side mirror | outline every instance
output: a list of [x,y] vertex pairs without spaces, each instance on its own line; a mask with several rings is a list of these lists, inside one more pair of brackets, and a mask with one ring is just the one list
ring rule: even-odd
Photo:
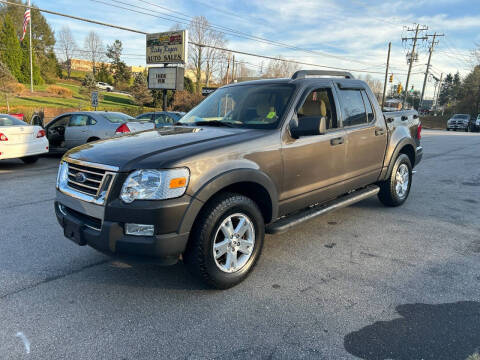
[[403,121],[404,121],[408,120],[408,117],[404,115],[401,117],[402,122]]
[[295,112],[291,119],[289,125],[290,134],[292,138],[297,139],[301,136],[300,135],[298,131],[298,125],[299,125],[298,121],[298,117],[296,113]]
[[302,136],[324,135],[327,132],[326,119],[325,117],[303,117],[300,125],[297,115],[295,114],[292,118],[290,122],[290,133],[293,138],[297,139]]

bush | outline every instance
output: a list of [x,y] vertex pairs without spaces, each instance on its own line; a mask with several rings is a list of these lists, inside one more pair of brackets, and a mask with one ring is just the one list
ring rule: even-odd
[[172,110],[177,111],[182,111],[187,112],[201,102],[205,98],[201,94],[197,94],[186,91],[176,91],[174,97],[174,102],[173,100]]
[[51,94],[57,95],[64,98],[72,98],[73,94],[71,90],[60,86],[55,85],[51,85],[47,87],[47,92]]
[[25,86],[23,84],[19,83],[9,83],[7,86],[7,87],[9,91],[17,96],[19,96],[23,94],[26,90]]

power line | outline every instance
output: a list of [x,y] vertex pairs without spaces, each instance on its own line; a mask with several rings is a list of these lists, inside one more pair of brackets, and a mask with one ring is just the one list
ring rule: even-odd
[[[277,61],[288,62],[301,65],[317,67],[334,70],[348,71],[355,72],[377,74],[383,74],[383,72],[377,71],[370,71],[359,69],[354,69],[334,67],[299,61],[264,55],[251,53],[249,52],[229,49],[222,47],[215,46],[193,42],[190,42],[190,44],[201,47],[204,47],[226,52],[255,57]],[[98,25],[115,28],[121,30],[147,35],[149,33],[138,30],[94,20],[84,18],[77,16],[62,13],[35,7],[30,7],[34,10],[54,15],[65,17]],[[0,2],[9,5],[27,8],[28,6],[21,4],[15,3],[5,0],[0,0]],[[404,75],[403,73],[398,75]]]

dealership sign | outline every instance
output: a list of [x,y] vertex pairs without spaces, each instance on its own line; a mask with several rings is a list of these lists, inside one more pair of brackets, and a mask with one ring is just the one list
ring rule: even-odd
[[149,34],[146,35],[146,63],[149,64],[176,63],[184,64],[187,59],[188,39],[187,30],[181,30],[177,31]]
[[150,67],[148,70],[148,88],[151,89],[179,90],[184,90],[184,67]]

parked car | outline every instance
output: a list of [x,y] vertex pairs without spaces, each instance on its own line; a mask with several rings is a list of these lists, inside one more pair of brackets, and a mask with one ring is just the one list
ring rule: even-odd
[[64,156],[59,167],[55,205],[56,215],[66,237],[80,245],[89,245],[107,254],[119,256],[140,256],[166,264],[176,263],[180,256],[191,271],[213,287],[228,288],[242,281],[253,268],[261,253],[265,234],[282,232],[314,217],[376,195],[386,206],[400,206],[407,200],[412,182],[412,170],[422,159],[421,124],[413,112],[398,113],[398,118],[383,114],[374,94],[365,82],[353,79],[350,73],[318,71],[297,71],[291,79],[272,79],[231,84],[218,89],[183,117],[175,126],[95,143],[87,147],[78,147]]
[[38,126],[33,126],[26,123],[25,122],[7,114],[0,114],[0,160],[6,159],[19,158],[25,163],[35,163],[38,159],[38,155],[49,152],[49,144],[46,135],[45,130]]
[[184,112],[162,111],[160,112],[150,112],[142,114],[136,117],[136,119],[144,121],[150,121],[154,123],[156,128],[172,125],[179,121],[185,114]]
[[50,151],[54,152],[65,151],[74,147],[97,140],[106,139],[116,136],[147,130],[154,129],[154,124],[140,121],[128,115],[118,112],[86,111],[84,112],[76,112],[66,113],[59,116],[46,125],[47,136],[50,143]]
[[97,82],[96,85],[96,87],[102,90],[105,90],[109,92],[114,90],[114,88],[113,86],[108,84],[109,83],[101,82]]
[[454,130],[462,130],[466,132],[469,131],[473,131],[475,127],[475,122],[469,114],[455,114],[447,121],[447,125],[446,129],[447,131]]
[[475,122],[475,131],[480,132],[480,114],[478,114]]

